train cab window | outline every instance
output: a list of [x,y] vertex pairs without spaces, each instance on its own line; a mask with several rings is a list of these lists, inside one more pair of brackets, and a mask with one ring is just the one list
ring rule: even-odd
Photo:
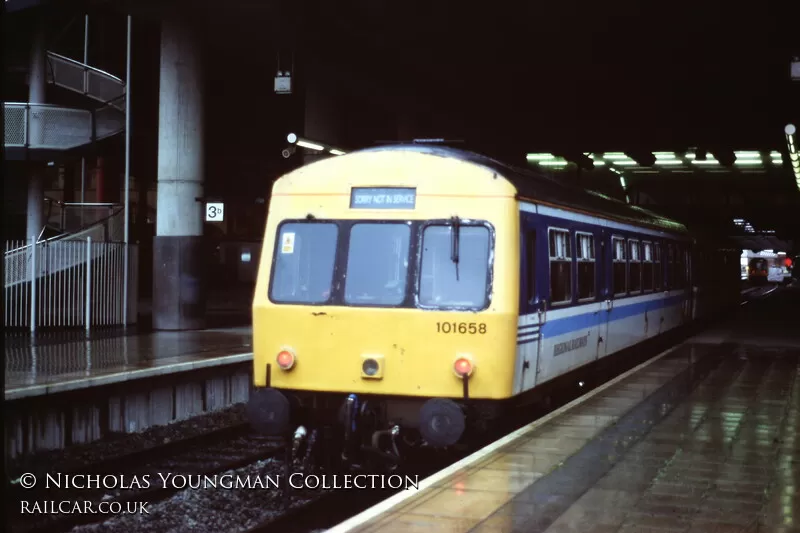
[[595,299],[596,290],[596,276],[594,236],[590,234],[580,233],[576,233],[577,249],[577,267],[578,271],[577,288],[578,297],[579,301]]
[[641,266],[640,247],[638,240],[628,240],[629,248],[629,283],[628,285],[630,293],[637,294],[641,292],[642,284],[641,278],[642,272]]
[[488,280],[490,261],[490,232],[486,226],[461,224],[456,228],[450,225],[429,225],[423,230],[419,298],[420,305],[428,307],[482,309],[488,305]]
[[345,303],[355,305],[398,305],[405,301],[411,229],[407,223],[357,223],[351,227],[344,297]]
[[562,304],[570,302],[572,298],[571,284],[572,278],[572,258],[570,242],[570,234],[567,230],[549,229],[549,236],[550,287],[550,300],[552,305]]
[[660,243],[656,242],[653,245],[653,270],[654,290],[659,292],[662,288],[663,281],[662,260],[662,248]]
[[332,282],[337,243],[338,229],[336,225],[331,223],[321,223],[302,222],[282,224],[277,239],[272,281],[270,289],[270,299],[277,303],[323,303],[329,300]]
[[649,242],[643,242],[642,271],[642,288],[643,292],[650,292],[654,289],[653,276],[654,271],[653,266],[654,255],[653,254],[653,244]]
[[622,238],[612,238],[613,256],[613,284],[612,286],[614,295],[623,295],[627,293],[627,270],[626,255],[625,240]]

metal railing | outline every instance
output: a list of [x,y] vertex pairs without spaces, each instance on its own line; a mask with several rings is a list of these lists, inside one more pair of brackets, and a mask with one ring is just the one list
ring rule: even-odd
[[124,130],[125,124],[124,114],[110,104],[95,110],[76,109],[47,104],[13,103],[4,103],[4,142],[6,147],[39,149],[68,150],[117,134]]
[[104,242],[113,242],[120,243],[123,239],[124,225],[124,209],[118,205],[116,210],[109,216],[94,223],[77,232],[60,235],[41,241],[41,234],[27,241],[8,241],[4,255],[5,267],[5,289],[21,284],[29,283],[34,275],[41,276],[52,274],[71,268],[84,259],[71,255],[60,256],[58,261],[51,262],[48,271],[41,270],[42,266],[37,270],[31,267],[31,262],[36,256],[35,247],[42,248],[58,242],[66,242],[90,239],[95,243]]
[[90,98],[104,103],[114,101],[113,106],[124,113],[126,87],[124,81],[114,75],[61,55],[47,51],[50,80],[53,84],[82,94]]
[[[114,215],[119,215],[124,208],[123,204],[96,202],[65,202],[51,198],[45,198],[46,207],[45,209],[47,224],[52,227],[64,233],[72,234],[86,230],[89,226],[100,223],[116,221],[111,219]],[[113,237],[105,240],[122,240],[122,231],[124,224],[120,221],[118,232],[113,232]],[[63,238],[70,238],[73,236],[66,236]]]
[[[93,326],[123,325],[126,321],[131,324],[136,322],[138,285],[138,249],[136,245],[112,242],[94,242],[90,236],[85,241],[61,239],[26,245],[23,241],[6,241],[5,300],[5,327],[29,328],[32,333],[39,327],[83,327],[88,330]],[[127,246],[129,280],[127,291],[128,310],[124,311],[125,291],[123,276]]]

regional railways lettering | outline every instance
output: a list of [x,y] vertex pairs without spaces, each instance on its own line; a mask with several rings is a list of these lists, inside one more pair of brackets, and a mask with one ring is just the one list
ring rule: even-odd
[[588,343],[589,333],[587,335],[568,341],[560,343],[554,345],[553,353],[554,357],[581,348],[586,347]]

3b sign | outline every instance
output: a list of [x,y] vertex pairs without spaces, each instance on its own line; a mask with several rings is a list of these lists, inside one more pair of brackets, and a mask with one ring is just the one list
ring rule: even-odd
[[224,219],[224,203],[206,203],[206,215],[205,220],[208,222],[222,222]]

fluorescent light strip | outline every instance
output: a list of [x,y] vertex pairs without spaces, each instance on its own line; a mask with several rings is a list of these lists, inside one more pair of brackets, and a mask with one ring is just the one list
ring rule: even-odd
[[696,160],[692,161],[693,164],[700,165],[717,165],[720,163],[717,161],[712,159],[708,159],[706,160]]
[[776,151],[772,151],[771,153],[770,151],[770,156],[774,158],[781,158],[782,156],[782,154],[780,152]]
[[323,146],[312,143],[306,142],[307,141],[298,140],[296,145],[306,148],[318,151],[323,151],[324,147]]
[[606,164],[605,161],[599,160],[594,160],[593,162],[594,166],[603,166]]
[[335,149],[330,149],[329,152],[334,155],[340,156],[341,155],[345,155],[345,152]]
[[657,160],[656,163],[658,165],[683,165],[684,163],[683,161],[679,160]]
[[526,157],[527,160],[535,161],[540,160],[551,160],[556,158],[552,154],[546,153],[529,153]]
[[625,160],[629,159],[627,155],[620,153],[605,153],[604,155],[603,153],[603,158],[607,160]]
[[569,163],[566,161],[539,161],[538,163],[539,165],[550,166],[565,166]]
[[747,158],[752,157],[760,157],[760,152],[756,151],[736,151],[734,152],[737,157]]
[[670,160],[675,158],[677,156],[673,153],[669,152],[667,153],[658,153],[654,154],[656,159],[659,160]]
[[630,160],[616,160],[612,163],[616,165],[631,166],[635,166],[639,165],[634,161]]
[[762,161],[760,159],[756,160],[748,159],[741,160],[737,159],[735,162],[736,165],[761,165]]

